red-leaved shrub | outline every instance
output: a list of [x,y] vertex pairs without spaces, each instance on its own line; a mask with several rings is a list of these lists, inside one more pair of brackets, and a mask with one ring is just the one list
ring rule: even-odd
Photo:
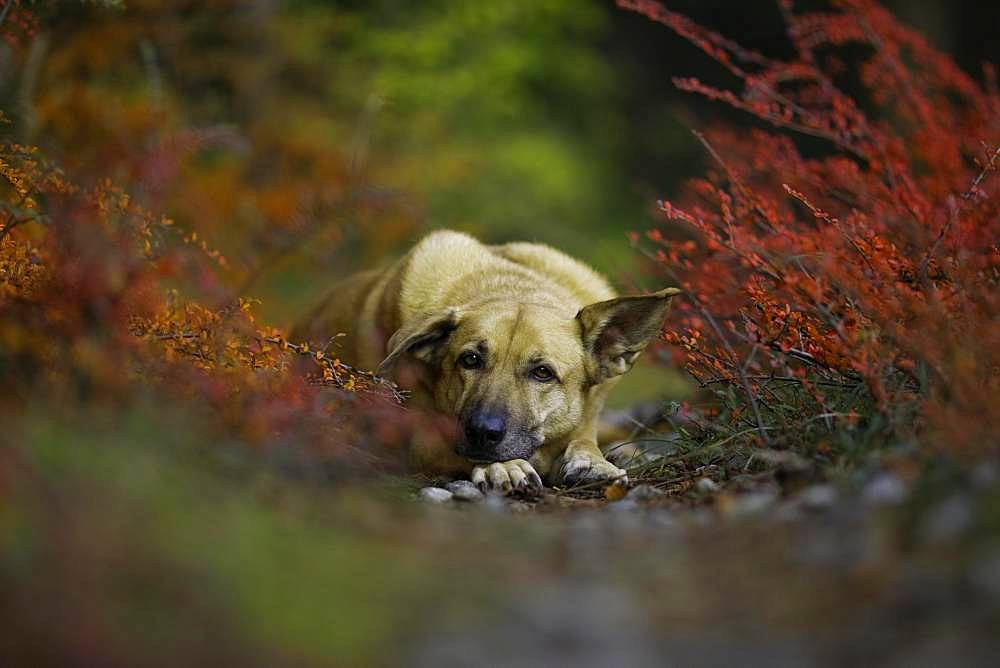
[[788,61],[753,52],[649,0],[619,0],[618,4],[665,25],[703,50],[742,83],[738,90],[724,90],[691,78],[675,78],[675,85],[747,112],[775,129],[714,128],[698,135],[713,162],[707,176],[691,181],[675,202],[660,202],[664,225],[648,232],[642,246],[687,291],[664,335],[682,365],[703,385],[728,398],[728,415],[748,436],[773,444],[831,444],[919,440],[957,455],[995,453],[1000,442],[1000,307],[1000,197],[994,172],[1000,162],[1000,101],[993,67],[986,67],[982,85],[871,0],[833,0],[829,11],[796,13],[791,0],[780,1],[795,55]]

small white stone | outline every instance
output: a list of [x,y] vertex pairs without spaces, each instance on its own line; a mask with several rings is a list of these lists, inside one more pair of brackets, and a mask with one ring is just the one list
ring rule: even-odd
[[440,504],[449,502],[454,497],[453,493],[445,489],[438,487],[425,487],[420,490],[419,495],[422,500],[432,503]]
[[709,478],[703,477],[698,480],[695,484],[697,491],[704,493],[713,493],[719,491],[720,487],[716,482]]
[[898,504],[905,500],[908,492],[906,486],[901,479],[890,473],[879,473],[865,487],[862,494],[863,499],[870,505],[877,506]]
[[974,510],[972,501],[967,494],[957,493],[937,505],[928,513],[923,526],[923,536],[926,541],[933,544],[937,544],[956,541],[973,526],[974,518]]
[[764,511],[769,509],[778,501],[778,494],[772,491],[757,491],[738,495],[733,500],[729,513],[733,516],[739,518],[743,518],[755,516],[760,514]]
[[816,484],[808,487],[802,490],[798,496],[798,499],[803,507],[814,510],[826,509],[832,506],[836,503],[838,496],[837,490],[833,485],[825,484]]
[[484,500],[485,496],[474,484],[466,480],[459,480],[448,483],[447,490],[453,494],[455,500],[459,501],[474,502],[479,502]]
[[654,500],[664,496],[664,492],[657,488],[647,484],[640,484],[630,490],[625,497],[627,500],[631,500],[639,502],[646,502]]
[[606,505],[604,509],[608,512],[618,513],[636,510],[640,507],[638,502],[635,500],[628,497],[617,502]]

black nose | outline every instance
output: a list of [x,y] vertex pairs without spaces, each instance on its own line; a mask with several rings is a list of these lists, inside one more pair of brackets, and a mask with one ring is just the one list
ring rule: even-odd
[[505,435],[506,427],[506,421],[502,416],[491,413],[474,413],[468,420],[465,427],[465,434],[469,445],[476,449],[481,449],[494,447],[502,441]]

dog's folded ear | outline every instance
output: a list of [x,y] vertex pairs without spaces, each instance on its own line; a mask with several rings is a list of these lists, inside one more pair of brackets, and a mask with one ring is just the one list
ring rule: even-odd
[[667,288],[648,295],[622,297],[592,304],[581,309],[575,318],[580,322],[588,374],[592,382],[599,383],[627,372],[648,344],[659,332],[673,296],[682,292],[676,288]]
[[378,367],[376,374],[384,375],[390,371],[403,354],[409,354],[423,362],[433,363],[444,350],[444,346],[451,334],[458,327],[459,313],[455,308],[446,311],[432,314],[398,330],[392,335],[387,343],[388,354]]

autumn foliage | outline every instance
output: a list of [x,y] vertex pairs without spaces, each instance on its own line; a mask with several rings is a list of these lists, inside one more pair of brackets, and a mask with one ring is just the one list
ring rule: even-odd
[[[50,35],[40,35],[30,2],[0,4],[8,11],[0,25],[17,67],[32,68],[32,49],[52,48],[37,106],[0,115],[0,391],[5,396],[0,415],[10,417],[46,406],[54,411],[103,406],[119,411],[140,400],[183,407],[215,424],[216,436],[262,447],[290,446],[323,457],[338,457],[351,450],[358,404],[384,411],[404,400],[395,385],[338,358],[335,338],[318,348],[287,339],[282,328],[265,323],[257,311],[261,301],[244,295],[266,264],[293,251],[305,235],[314,240],[336,239],[338,233],[318,211],[340,197],[351,197],[356,209],[364,208],[363,198],[347,194],[342,164],[317,146],[308,154],[294,137],[271,134],[262,117],[252,130],[260,133],[257,152],[249,152],[228,127],[179,130],[181,111],[160,93],[161,109],[150,108],[124,90],[106,89],[101,98],[75,78],[93,78],[91,59],[75,60],[73,56],[90,52],[101,30],[78,34],[57,18],[49,20]],[[116,37],[97,49],[106,56],[139,51],[149,27],[139,16],[109,13],[104,28]],[[189,41],[195,29],[174,16],[153,28],[165,43]],[[314,170],[308,179],[283,167],[288,161]],[[60,159],[21,137],[38,138]],[[265,23],[232,28],[265,30]],[[224,208],[244,201],[240,213]]]
[[780,2],[795,56],[784,60],[751,51],[649,0],[619,0],[619,5],[661,23],[699,47],[739,83],[723,89],[693,78],[674,78],[675,85],[747,113],[755,128],[716,127],[697,135],[713,163],[707,176],[690,181],[681,197],[658,204],[663,224],[632,240],[688,292],[665,333],[678,361],[705,387],[715,391],[733,428],[762,443],[812,444],[821,452],[842,444],[856,455],[868,444],[924,442],[932,452],[966,455],[996,453],[1000,428],[1000,250],[1000,181],[994,173],[1000,164],[1000,106],[995,69],[986,66],[981,84],[873,1],[835,0],[828,11],[798,13],[790,0]]

